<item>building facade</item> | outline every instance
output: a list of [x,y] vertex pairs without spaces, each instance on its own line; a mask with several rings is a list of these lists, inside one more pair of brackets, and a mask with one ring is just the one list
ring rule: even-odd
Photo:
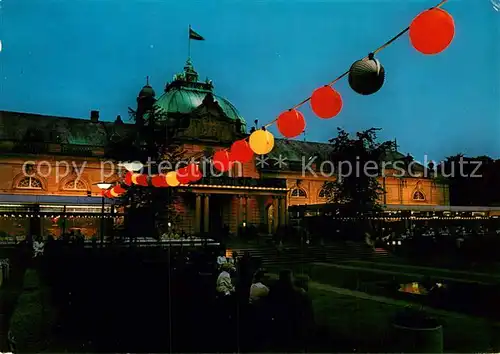
[[[58,236],[63,232],[73,229],[80,229],[86,237],[90,237],[100,232],[102,209],[101,192],[95,183],[103,181],[114,183],[120,180],[122,173],[113,162],[107,160],[109,149],[127,138],[147,116],[147,111],[153,106],[163,111],[169,122],[175,121],[178,128],[175,139],[183,145],[187,156],[194,157],[205,155],[209,156],[219,149],[229,147],[231,143],[246,136],[248,128],[245,120],[229,101],[215,94],[211,81],[201,82],[189,60],[182,73],[175,75],[173,81],[166,85],[164,92],[158,97],[148,83],[137,96],[136,124],[127,124],[118,116],[114,122],[102,121],[97,111],[92,111],[89,119],[57,117],[26,113],[0,111],[0,237],[23,237],[28,234],[45,236],[51,234]],[[257,226],[270,233],[288,222],[288,207],[292,205],[318,204],[328,201],[322,189],[323,182],[336,177],[319,173],[319,161],[327,156],[330,148],[328,144],[294,140],[276,139],[274,150],[264,159],[259,158],[234,168],[223,176],[215,177],[207,176],[189,188],[181,187],[181,201],[177,206],[179,221],[175,228],[189,233],[216,232],[225,227],[237,236],[242,227]],[[379,181],[386,191],[381,202],[386,205],[413,207],[448,204],[448,187],[429,176],[415,174],[411,177],[396,177],[391,175],[390,163],[405,157],[398,151],[387,153],[388,171]],[[120,223],[123,217],[113,205],[113,200],[105,200],[105,217]],[[417,170],[426,171],[422,166],[416,165]]]

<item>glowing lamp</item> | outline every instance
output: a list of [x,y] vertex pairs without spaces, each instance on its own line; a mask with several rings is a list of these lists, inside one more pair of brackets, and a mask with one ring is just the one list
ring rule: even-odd
[[249,138],[249,143],[250,147],[255,154],[259,155],[263,155],[267,154],[273,150],[274,144],[274,137],[271,133],[266,130],[257,130],[252,133]]
[[325,86],[315,90],[311,97],[310,103],[312,111],[316,114],[319,118],[326,119],[332,118],[339,114],[342,109],[343,103],[341,95],[335,90],[330,86]]
[[283,112],[279,115],[277,119],[277,125],[278,129],[283,136],[287,138],[293,138],[299,135],[304,131],[306,124],[304,117],[301,112],[294,109]]
[[167,173],[165,178],[166,182],[169,186],[174,187],[178,186],[180,183],[178,179],[177,178],[177,174],[175,171],[171,171]]
[[233,143],[230,149],[230,151],[229,156],[231,161],[237,161],[241,163],[247,163],[251,161],[253,157],[254,154],[247,141],[243,140],[238,140]]
[[212,158],[212,164],[215,168],[221,172],[223,172],[227,171],[231,168],[232,164],[229,155],[228,151],[223,150],[215,152]]
[[124,182],[126,185],[131,186],[132,184],[132,177],[133,173],[129,171],[125,174]]
[[167,187],[168,185],[163,175],[156,175],[151,178],[151,184],[155,187]]
[[430,55],[437,54],[445,50],[451,43],[455,34],[455,27],[453,17],[447,12],[440,8],[432,8],[421,13],[414,19],[410,25],[409,34],[410,42],[415,49],[423,54]]
[[383,67],[377,59],[375,59],[373,54],[371,54],[366,58],[353,63],[349,71],[348,80],[350,87],[357,93],[363,95],[370,95],[376,93],[383,85],[385,78],[385,71]]
[[176,173],[176,177],[180,184],[187,184],[191,181],[190,180],[187,167],[181,167],[183,168],[179,168]]
[[190,182],[194,182],[198,181],[202,178],[202,174],[200,170],[198,165],[194,163],[192,163],[187,166],[187,171],[189,179]]

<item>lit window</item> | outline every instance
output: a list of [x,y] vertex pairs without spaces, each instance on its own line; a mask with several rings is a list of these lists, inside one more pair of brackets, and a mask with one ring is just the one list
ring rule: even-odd
[[33,177],[25,177],[18,181],[16,188],[19,189],[42,189],[42,183],[37,178]]
[[74,180],[69,181],[64,185],[63,189],[66,190],[87,190],[87,188],[84,182],[78,179],[76,179]]
[[294,197],[307,198],[307,194],[306,193],[303,189],[299,188],[296,188],[291,191],[291,197]]

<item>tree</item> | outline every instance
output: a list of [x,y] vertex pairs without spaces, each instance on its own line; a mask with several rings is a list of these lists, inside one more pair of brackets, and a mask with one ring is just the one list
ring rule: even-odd
[[[174,140],[179,128],[175,121],[169,120],[167,115],[161,108],[154,106],[139,117],[136,111],[129,109],[130,116],[135,122],[136,129],[132,135],[118,142],[112,143],[110,150],[114,158],[120,161],[139,161],[145,166],[142,173],[152,175],[160,173],[164,174],[170,170],[176,170],[186,157],[184,149]],[[127,235],[132,238],[145,235],[157,238],[168,229],[178,221],[178,213],[175,206],[178,202],[179,195],[176,188],[148,187],[132,185],[119,200],[126,212],[125,231]]]
[[500,160],[494,160],[487,156],[467,157],[462,154],[447,157],[438,167],[438,173],[449,183],[450,205],[468,206],[477,206],[498,205],[500,202],[500,190],[498,186],[498,179],[500,176]]
[[346,213],[354,216],[380,210],[380,196],[385,192],[377,180],[382,172],[382,162],[387,152],[396,149],[393,141],[378,142],[376,133],[379,129],[373,128],[357,133],[353,138],[344,130],[338,127],[338,136],[329,141],[332,145],[332,150],[329,158],[336,170],[337,177],[335,181],[325,182],[323,189],[328,197],[328,203],[337,204]]

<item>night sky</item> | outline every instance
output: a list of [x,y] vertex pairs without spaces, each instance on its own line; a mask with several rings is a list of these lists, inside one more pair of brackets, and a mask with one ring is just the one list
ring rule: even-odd
[[[257,118],[262,124],[271,121],[278,114],[309,96],[314,89],[330,81],[349,68],[352,62],[364,56],[407,26],[419,12],[436,4],[438,0],[402,1],[367,0],[279,1],[165,0],[147,1],[125,0],[0,0],[0,37],[3,47],[0,57],[0,109],[51,115],[88,118],[90,110],[99,110],[103,120],[114,120],[117,115],[127,118],[127,106],[135,106],[135,99],[148,74],[157,94],[161,94],[164,86],[183,66],[187,57],[187,32],[189,23],[206,41],[193,41],[191,53],[194,65],[202,80],[207,77],[213,80],[216,93],[231,100],[250,124]],[[489,0],[451,0],[443,7],[455,17],[456,39],[446,51],[436,56],[426,56],[414,51],[406,35],[378,55],[386,70],[387,78],[385,85],[376,95],[366,97],[355,94],[349,87],[345,79],[336,85],[344,100],[344,109],[336,119],[321,120],[312,114],[308,105],[302,108],[307,120],[306,139],[314,141],[325,141],[334,136],[339,126],[351,132],[372,127],[382,128],[381,139],[397,139],[401,152],[410,153],[421,162],[426,154],[435,159],[461,152],[470,155],[500,156],[500,13],[494,10]]]

